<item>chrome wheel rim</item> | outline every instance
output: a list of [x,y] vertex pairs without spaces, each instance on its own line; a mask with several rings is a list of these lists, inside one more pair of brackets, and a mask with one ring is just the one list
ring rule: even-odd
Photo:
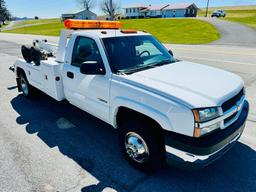
[[27,96],[28,94],[28,87],[26,82],[24,78],[21,78],[21,87],[23,94]]
[[125,138],[125,144],[126,152],[130,158],[131,158],[135,161],[139,163],[143,163],[148,159],[149,155],[149,151],[147,146],[146,143],[141,136],[133,132],[130,132],[129,134],[128,132]]

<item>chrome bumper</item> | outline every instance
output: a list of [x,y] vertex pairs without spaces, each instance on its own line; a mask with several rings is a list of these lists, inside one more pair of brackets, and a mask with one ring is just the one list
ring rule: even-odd
[[166,145],[165,147],[166,151],[167,161],[169,164],[177,163],[181,165],[192,165],[196,167],[205,167],[225,154],[239,139],[242,133],[239,133],[234,139],[229,142],[229,144],[228,144],[217,151],[213,153],[206,155],[197,155],[180,150],[174,148]]
[[166,131],[165,136],[165,147],[166,151],[167,163],[180,166],[187,165],[198,168],[204,167],[208,165],[222,156],[238,141],[242,134],[244,129],[246,120],[249,112],[249,102],[245,101],[242,109],[238,119],[234,122],[228,127],[224,129],[210,135],[200,138],[196,138],[184,136]]

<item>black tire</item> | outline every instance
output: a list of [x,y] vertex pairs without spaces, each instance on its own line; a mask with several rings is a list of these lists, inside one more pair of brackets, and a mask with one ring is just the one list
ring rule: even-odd
[[20,86],[22,92],[25,97],[30,98],[34,96],[35,88],[29,84],[29,83],[25,74],[26,73],[22,71],[20,74],[19,79],[20,77],[19,83],[20,83],[19,87]]
[[[121,151],[124,156],[133,167],[142,171],[153,171],[162,166],[165,165],[165,152],[164,141],[162,133],[162,129],[152,121],[144,120],[140,118],[133,117],[129,119],[131,120],[124,121],[120,123],[119,128],[119,139]],[[145,145],[149,153],[141,157],[140,162],[138,159],[136,160],[127,153],[132,150],[127,150],[127,139],[133,137],[133,136],[137,137],[140,145]],[[146,158],[141,158],[144,157]]]
[[23,45],[21,48],[22,55],[24,59],[27,63],[31,63],[33,59],[32,60],[31,53],[31,47]]
[[42,61],[42,54],[40,50],[41,49],[39,49],[36,47],[32,47],[31,50],[32,60],[36,66],[39,66],[40,64],[41,59]]

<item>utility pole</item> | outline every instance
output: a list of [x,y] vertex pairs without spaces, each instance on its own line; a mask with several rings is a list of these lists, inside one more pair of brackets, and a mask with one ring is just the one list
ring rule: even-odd
[[113,20],[114,20],[113,9],[113,1],[111,0],[109,1],[110,5],[109,4],[110,8],[110,19]]
[[209,2],[209,0],[207,0],[207,4],[205,17],[209,16],[208,15]]

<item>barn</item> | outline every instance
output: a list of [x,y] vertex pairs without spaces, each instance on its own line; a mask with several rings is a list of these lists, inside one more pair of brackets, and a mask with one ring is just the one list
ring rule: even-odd
[[95,20],[97,19],[97,15],[94,13],[88,10],[79,10],[77,11],[72,11],[62,14],[61,19],[62,17],[63,22],[64,21],[67,19],[75,19],[90,20]]

